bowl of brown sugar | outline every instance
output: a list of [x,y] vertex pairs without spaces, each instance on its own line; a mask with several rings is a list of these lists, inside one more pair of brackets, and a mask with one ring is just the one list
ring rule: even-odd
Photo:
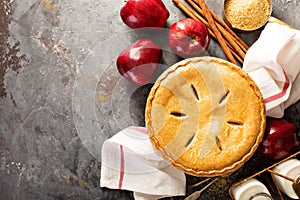
[[270,17],[271,17],[272,9],[272,1],[270,0],[224,0],[223,5],[223,12],[224,20],[234,29],[242,31],[253,31],[258,29],[265,25]]

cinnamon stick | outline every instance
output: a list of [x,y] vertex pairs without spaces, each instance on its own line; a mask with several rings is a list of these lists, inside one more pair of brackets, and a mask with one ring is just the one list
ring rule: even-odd
[[[217,15],[217,14],[211,10],[211,13],[216,22],[220,24],[226,31],[230,33],[230,34],[237,42],[245,52],[249,49],[248,43],[247,45],[232,29]],[[191,0],[194,2],[199,6],[200,6],[197,1],[198,0]],[[200,12],[199,10],[196,11]],[[201,11],[201,8],[200,9]]]
[[245,58],[245,54],[246,54],[231,36],[230,34],[227,34],[227,32],[225,32],[223,27],[222,26],[218,26],[219,30],[223,30],[221,31],[220,31],[224,37],[226,40],[227,38],[227,40],[229,44],[230,45],[234,48],[237,54],[239,54],[239,57],[240,55],[243,60]]
[[[249,49],[248,45],[244,43],[246,42],[241,43],[238,41],[240,40],[242,41],[228,26],[228,25],[219,18],[216,14],[211,11],[211,13],[216,23],[217,27],[225,39],[228,41],[229,45],[231,45],[241,57],[243,59],[244,59],[246,51]],[[204,13],[202,9],[194,2],[196,0],[186,0],[195,10],[203,16],[204,16]],[[240,39],[238,40],[236,38],[236,37]],[[243,46],[246,45],[247,47]],[[228,30],[229,28],[230,32]],[[215,14],[216,16],[213,15]],[[227,28],[224,27],[226,26]],[[233,32],[233,34],[231,33]]]
[[244,63],[244,57],[242,58],[233,50],[231,48],[231,51],[234,57],[242,64]]
[[184,5],[180,0],[172,0],[175,5],[179,8],[186,14],[190,17],[196,20],[198,20],[196,16],[197,14],[189,8]]
[[207,20],[210,25],[210,26],[212,30],[215,34],[218,41],[220,45],[223,50],[229,61],[235,64],[237,64],[225,40],[222,36],[218,28],[217,27],[215,22],[213,18],[209,8],[207,6],[204,0],[199,0],[198,2],[203,11],[203,13]]

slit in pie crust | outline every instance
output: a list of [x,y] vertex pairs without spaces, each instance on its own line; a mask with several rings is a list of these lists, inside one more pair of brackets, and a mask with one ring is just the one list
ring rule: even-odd
[[207,57],[197,57],[184,60],[173,65],[160,76],[152,88],[147,100],[145,115],[146,123],[150,139],[153,145],[161,154],[166,159],[179,169],[189,174],[197,176],[210,176],[227,175],[242,166],[245,162],[249,160],[256,150],[263,137],[266,122],[265,107],[261,93],[254,81],[239,67],[225,60],[213,57],[205,56]]

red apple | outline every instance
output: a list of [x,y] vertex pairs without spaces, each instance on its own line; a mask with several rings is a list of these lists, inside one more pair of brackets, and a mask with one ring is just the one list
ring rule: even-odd
[[268,118],[267,123],[265,134],[264,138],[258,149],[258,153],[270,159],[277,160],[277,159],[281,159],[285,157],[295,150],[296,150],[300,143],[297,135],[298,133],[298,127],[284,119],[280,119]]
[[125,77],[129,80],[137,85],[144,85],[151,82],[156,69],[162,58],[162,51],[161,47],[150,39],[140,39],[122,51],[119,55],[117,59],[116,63],[119,73]]
[[191,18],[185,18],[187,19],[180,20],[171,25],[168,37],[169,41],[170,48],[178,55],[184,58],[198,56],[202,53],[208,48],[210,41],[210,36],[207,28],[202,22],[195,20]]
[[122,19],[125,24],[132,28],[153,27],[160,27],[162,28],[166,26],[167,20],[169,16],[169,12],[166,8],[162,0],[128,0],[125,4],[121,9],[120,14]]

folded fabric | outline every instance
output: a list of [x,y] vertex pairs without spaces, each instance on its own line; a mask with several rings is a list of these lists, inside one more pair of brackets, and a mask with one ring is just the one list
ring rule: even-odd
[[243,69],[250,75],[260,88],[266,105],[267,116],[281,118],[284,114],[284,109],[297,102],[300,98],[300,77],[299,73],[300,69],[300,31],[278,23],[273,22],[269,22],[265,27],[257,41],[251,46],[247,52],[244,60]]
[[184,173],[178,170],[165,161],[162,157],[157,154],[153,148],[147,133],[146,128],[142,127],[131,126],[116,134],[111,138],[104,142],[102,149],[102,161],[100,187],[107,187],[113,189],[119,189],[133,191],[135,199],[142,200],[158,199],[164,197],[185,195],[186,183],[186,179]]

